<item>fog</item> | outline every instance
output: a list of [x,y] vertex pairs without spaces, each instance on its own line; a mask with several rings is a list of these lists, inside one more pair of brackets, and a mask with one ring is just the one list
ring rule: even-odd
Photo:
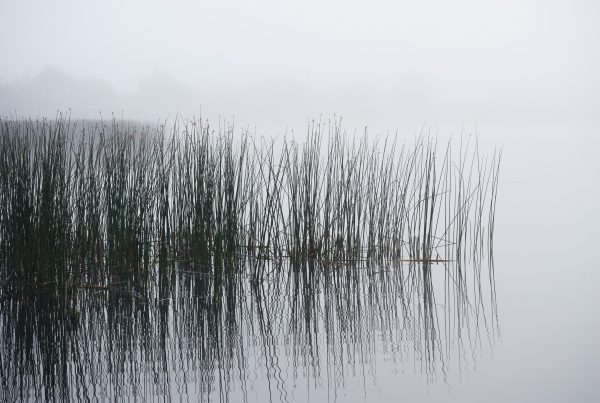
[[516,125],[549,118],[586,121],[600,105],[600,44],[599,5],[594,2],[455,2],[305,2],[290,4],[272,1],[250,2],[174,2],[167,6],[162,2],[99,2],[85,5],[78,1],[3,3],[0,30],[0,51],[5,57],[0,69],[0,113],[55,116],[57,109],[71,109],[72,116],[92,118],[113,113],[131,118],[154,120],[179,115],[234,119],[238,125],[276,132],[305,126],[308,119],[341,115],[351,128],[370,127],[377,131],[446,123],[457,126],[505,120],[508,115]]
[[[341,117],[347,131],[387,132],[411,139],[424,128],[443,137],[478,132],[484,153],[491,154],[493,145],[503,146],[495,242],[498,307],[502,337],[491,354],[482,353],[476,368],[449,375],[447,383],[430,384],[418,379],[398,390],[399,373],[378,373],[373,401],[410,396],[416,401],[598,401],[597,375],[600,350],[596,343],[600,332],[597,257],[600,192],[598,184],[600,138],[600,3],[595,1],[433,1],[407,2],[381,0],[365,2],[212,1],[208,2],[105,1],[101,2],[53,1],[3,2],[0,8],[0,116],[55,116],[59,110],[78,118],[120,117],[150,121],[198,116],[217,122],[220,117],[234,122],[236,127],[268,136],[305,132],[310,119],[325,120]],[[363,402],[362,394],[349,397]]]

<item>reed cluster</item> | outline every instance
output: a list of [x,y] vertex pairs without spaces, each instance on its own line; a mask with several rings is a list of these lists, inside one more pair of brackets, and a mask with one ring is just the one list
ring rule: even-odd
[[235,136],[233,126],[222,124],[215,129],[203,120],[178,120],[172,125],[143,125],[122,120],[83,122],[60,117],[54,120],[0,119],[0,276],[3,292],[41,289],[54,291],[59,298],[69,299],[80,284],[101,285],[116,279],[133,284],[145,284],[150,266],[159,261],[193,261],[195,269],[218,276],[247,268],[254,279],[263,278],[267,265],[230,263],[287,259],[294,264],[316,259],[322,267],[344,264],[359,266],[375,265],[388,261],[436,262],[446,260],[479,259],[492,243],[500,152],[489,157],[481,156],[475,138],[461,139],[459,152],[454,153],[450,143],[439,145],[436,139],[422,134],[410,145],[397,143],[396,139],[346,135],[339,121],[311,124],[303,142],[290,139],[267,141],[244,131]]
[[299,379],[314,387],[326,377],[327,393],[342,390],[351,374],[372,369],[381,350],[394,360],[412,359],[428,377],[447,370],[453,351],[463,360],[498,327],[493,260],[493,240],[500,154],[483,155],[474,136],[443,144],[424,133],[402,145],[391,138],[346,135],[339,121],[311,124],[301,142],[291,138],[267,141],[223,123],[216,128],[201,120],[177,120],[171,125],[148,125],[120,120],[83,122],[61,117],[54,120],[0,119],[0,401],[87,399],[91,400],[164,399],[197,397],[247,401],[248,382],[258,371],[271,400],[287,401]]

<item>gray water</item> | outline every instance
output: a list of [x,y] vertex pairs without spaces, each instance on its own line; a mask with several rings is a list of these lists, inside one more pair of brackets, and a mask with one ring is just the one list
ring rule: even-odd
[[460,370],[451,371],[445,381],[426,382],[409,368],[397,373],[380,371],[365,400],[357,384],[354,394],[350,393],[342,400],[357,401],[427,401],[486,402],[527,401],[564,402],[568,401],[595,402],[600,400],[599,378],[600,370],[600,275],[598,259],[598,248],[600,244],[600,179],[600,125],[594,121],[581,122],[569,121],[561,123],[549,115],[548,122],[530,122],[518,127],[493,123],[479,125],[483,143],[504,145],[496,224],[495,251],[497,301],[501,335],[492,349],[480,348],[475,361]]
[[570,401],[593,402],[600,400],[599,378],[600,370],[600,275],[598,257],[600,214],[598,207],[600,203],[600,125],[595,121],[557,123],[557,119],[548,117],[548,122],[527,123],[519,127],[494,123],[479,125],[483,143],[504,145],[496,224],[495,245],[496,284],[500,337],[491,349],[481,348],[476,354],[476,359],[460,370],[453,370],[444,381],[428,382],[406,365],[400,372],[377,371],[376,383],[370,383],[366,399],[358,382],[342,401],[429,401],[484,402],[529,401],[560,402]]
[[597,209],[600,199],[598,175],[600,168],[597,153],[600,149],[598,124],[540,124],[516,130],[507,137],[503,181],[500,187],[496,257],[499,314],[501,318],[502,340],[489,359],[480,360],[478,366],[451,389],[455,398],[477,401],[597,401],[600,395],[597,386],[600,352],[597,341],[600,334],[599,295],[599,279],[597,256],[599,213]]
[[[74,330],[54,322],[53,312],[44,311],[43,303],[31,309],[20,307],[3,312],[4,358],[18,346],[34,346],[22,362],[0,361],[5,399],[38,400],[50,395],[73,400],[140,400],[323,401],[597,401],[600,351],[596,343],[600,332],[597,257],[600,192],[598,188],[598,124],[537,124],[519,128],[484,125],[480,130],[482,147],[504,144],[497,209],[494,256],[496,298],[490,300],[490,288],[484,280],[485,307],[468,309],[461,325],[457,325],[456,313],[443,299],[443,272],[451,267],[442,264],[431,266],[436,289],[434,349],[428,349],[432,335],[417,288],[400,290],[401,284],[411,284],[411,271],[422,269],[414,264],[392,265],[365,270],[342,267],[328,273],[309,268],[256,285],[244,278],[224,279],[218,285],[222,298],[235,297],[218,310],[214,299],[215,281],[189,273],[184,264],[173,267],[177,293],[163,300],[159,283],[153,301],[141,301],[133,294],[121,295],[94,289],[85,294],[79,327]],[[36,328],[32,334],[13,324],[18,322]],[[210,294],[211,298],[190,298]]]

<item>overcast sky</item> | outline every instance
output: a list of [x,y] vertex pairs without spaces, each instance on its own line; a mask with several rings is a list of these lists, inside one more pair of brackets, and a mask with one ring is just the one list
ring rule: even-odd
[[[348,104],[350,99],[374,93],[388,103],[398,99],[400,107],[414,100],[423,110],[463,105],[466,111],[492,103],[508,107],[516,102],[535,108],[592,110],[600,105],[600,2],[594,1],[335,1],[200,1],[196,2],[116,1],[3,1],[0,12],[0,84],[30,79],[50,65],[77,79],[97,78],[105,80],[121,92],[138,92],[141,80],[158,72],[195,88],[215,91],[275,87],[282,83],[297,89],[334,93],[328,103]],[[210,109],[210,100],[202,99],[201,103]],[[226,102],[218,101],[219,108],[227,109]],[[366,106],[359,102],[354,109],[360,110]],[[299,114],[315,112],[300,110]]]

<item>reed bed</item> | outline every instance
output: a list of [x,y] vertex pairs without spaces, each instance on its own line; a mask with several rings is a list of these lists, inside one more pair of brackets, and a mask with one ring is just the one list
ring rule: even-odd
[[[0,119],[0,278],[3,294],[31,292],[40,288],[54,292],[57,298],[70,299],[80,285],[104,286],[113,281],[124,281],[131,285],[145,286],[150,266],[160,260],[193,261],[195,269],[220,277],[235,268],[251,269],[252,279],[264,278],[266,264],[234,265],[231,261],[264,261],[286,259],[294,264],[315,260],[323,267],[347,264],[364,267],[390,262],[480,261],[492,247],[500,152],[489,157],[481,156],[475,139],[461,140],[459,155],[453,154],[451,143],[439,145],[436,139],[421,133],[412,145],[398,144],[394,138],[380,138],[370,142],[367,135],[350,137],[343,131],[339,121],[311,124],[303,142],[287,139],[269,142],[242,131],[236,135],[232,125],[220,124],[216,130],[204,120],[178,120],[172,125],[143,125],[122,120],[83,122],[60,116],[55,120]],[[459,267],[454,275],[459,287],[464,274]]]
[[464,360],[498,328],[493,257],[494,224],[501,152],[481,153],[475,136],[443,144],[423,132],[407,144],[393,138],[346,135],[339,121],[312,123],[301,141],[291,138],[267,141],[223,123],[214,128],[202,120],[178,120],[170,124],[145,125],[121,120],[82,122],[60,117],[54,120],[0,119],[0,353],[0,400],[99,398],[106,400],[172,398],[173,382],[184,386],[178,393],[228,401],[234,392],[247,401],[249,374],[261,371],[270,400],[288,401],[299,378],[314,386],[326,378],[327,389],[336,394],[354,373],[372,369],[382,349],[395,360],[411,360],[430,378],[438,367],[447,372],[452,351]]

